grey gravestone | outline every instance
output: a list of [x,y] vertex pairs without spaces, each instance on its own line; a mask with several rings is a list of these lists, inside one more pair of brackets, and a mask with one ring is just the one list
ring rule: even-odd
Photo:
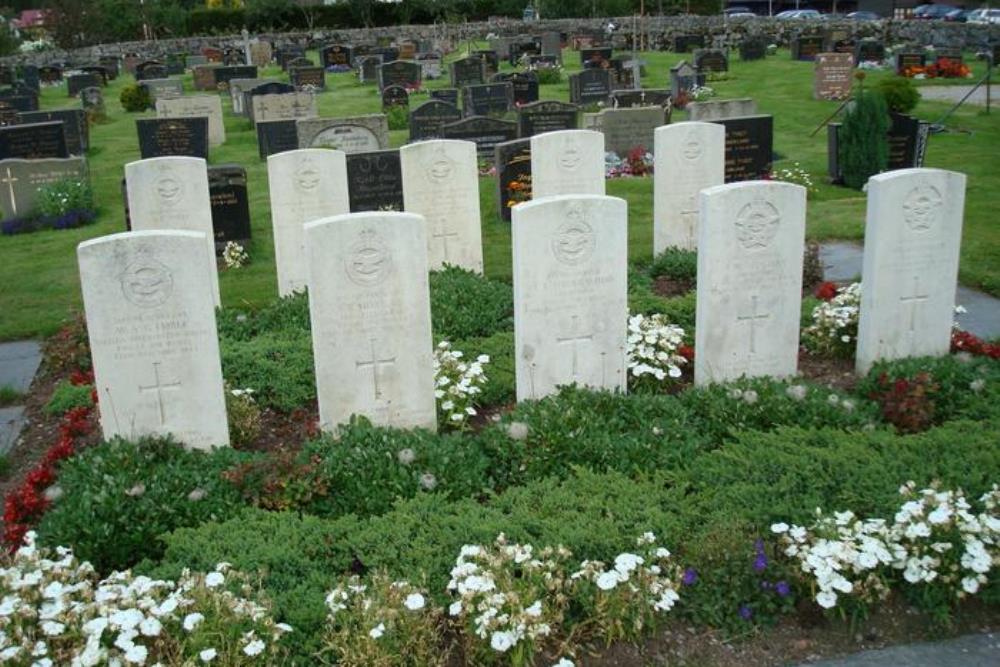
[[484,83],[486,79],[486,66],[484,60],[478,56],[470,56],[454,61],[451,65],[451,85],[456,88],[461,88],[471,85],[476,85]]
[[748,36],[739,44],[740,60],[747,61],[760,60],[765,58],[769,41],[763,36]]
[[[546,32],[541,35],[539,39],[541,52],[542,56],[554,57],[557,61],[561,62],[562,56],[562,41],[560,33],[556,32]],[[502,55],[500,57],[507,57]]]
[[758,115],[708,121],[723,125],[726,129],[725,160],[725,183],[760,179],[770,174],[773,157],[773,117],[769,115]]
[[380,90],[390,85],[399,85],[408,89],[419,88],[422,80],[422,69],[418,63],[407,61],[392,61],[379,66],[377,70],[378,83]]
[[289,77],[292,84],[297,87],[309,86],[321,90],[325,90],[326,86],[325,75],[325,71],[323,67],[315,66],[310,67],[289,67]]
[[796,35],[791,42],[791,55],[793,60],[806,61],[811,61],[815,60],[816,55],[824,50],[825,40],[823,36],[819,35]]
[[498,144],[495,148],[494,161],[496,172],[495,178],[497,187],[496,192],[497,212],[500,219],[509,222],[511,218],[511,203],[520,203],[531,199],[531,142],[528,137]]
[[295,86],[287,83],[274,81],[267,81],[251,87],[244,90],[243,95],[242,107],[243,115],[253,121],[253,97],[261,95],[277,95],[297,92]]
[[85,112],[81,109],[69,108],[71,109],[58,109],[43,111],[24,112],[18,114],[20,123],[35,123],[53,121],[60,121],[64,123],[64,129],[68,151],[74,155],[83,155],[89,147],[89,125],[87,121]]
[[207,159],[209,146],[208,137],[208,117],[197,117],[154,119],[143,119],[135,120],[139,139],[140,154],[143,159],[175,155],[197,157]]
[[485,66],[485,74],[487,78],[495,74],[499,71],[499,57],[496,51],[492,50],[475,50],[473,54],[482,58]]
[[403,190],[400,158],[398,149],[350,154],[346,156],[350,211],[355,212],[386,210],[403,211]]
[[256,123],[259,156],[264,159],[271,155],[286,151],[298,150],[298,137],[296,119],[286,120],[265,121]]
[[90,87],[101,87],[100,77],[91,73],[86,74],[72,74],[66,78],[68,95],[71,97],[76,97],[82,89]]
[[336,148],[349,154],[379,151],[388,148],[388,130],[387,119],[384,114],[369,114],[362,116],[343,118],[326,118],[298,119],[297,126],[300,148]]
[[546,132],[573,129],[578,129],[579,108],[575,105],[546,100],[524,105],[518,109],[518,137],[525,138]]
[[485,116],[496,113],[500,114],[505,113],[513,108],[513,87],[510,82],[473,85],[462,88],[463,98],[463,111],[466,116]]
[[186,55],[182,53],[173,53],[166,56],[166,65],[168,76],[181,75],[185,73],[185,63]]
[[140,85],[147,90],[154,104],[157,99],[177,97],[183,96],[183,89],[182,82],[177,79],[145,79]]
[[246,171],[242,166],[227,164],[208,167],[208,175],[214,237],[217,254],[221,254],[228,242],[236,242],[244,244],[251,239],[251,230]]
[[640,149],[644,152],[652,152],[654,145],[654,131],[668,122],[667,113],[663,107],[649,106],[636,108],[606,109],[600,112],[599,123],[601,130],[604,134],[605,150],[624,157],[635,149]]
[[477,147],[477,154],[482,158],[492,159],[494,155],[494,149],[497,144],[515,139],[517,134],[517,123],[485,117],[477,117],[473,116],[444,126],[443,131],[444,138],[465,140],[474,142]]
[[430,98],[434,100],[440,100],[457,107],[459,102],[459,93],[458,89],[452,88],[447,88],[443,89],[430,90]]
[[407,108],[409,107],[409,95],[405,87],[397,85],[391,85],[386,87],[382,90],[381,99],[383,112],[391,107],[400,106]]
[[728,72],[728,57],[725,51],[721,49],[699,49],[694,52],[693,61],[694,67],[701,72]]
[[610,74],[607,70],[594,68],[571,74],[569,78],[570,86],[570,102],[577,104],[588,104],[602,102],[606,100],[611,91],[611,79]]
[[671,94],[675,103],[683,95],[689,93],[693,88],[704,86],[706,76],[686,61],[682,61],[670,69]]
[[89,180],[87,161],[82,156],[62,159],[11,159],[0,161],[0,207],[4,220],[30,215],[34,210],[40,187],[68,179]]
[[415,141],[443,137],[442,126],[462,120],[462,112],[454,105],[440,100],[432,99],[411,110],[409,117],[409,134],[410,141]]
[[373,83],[377,82],[378,74],[378,68],[382,63],[382,55],[369,55],[358,58],[358,69],[359,81],[362,83]]
[[64,158],[70,157],[65,136],[64,123],[57,121],[0,127],[0,160],[11,158],[31,159]]

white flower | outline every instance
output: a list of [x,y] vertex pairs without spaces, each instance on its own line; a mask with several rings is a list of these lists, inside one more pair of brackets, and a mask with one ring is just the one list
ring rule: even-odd
[[965,592],[971,595],[976,593],[978,590],[980,585],[978,579],[974,577],[964,577],[961,582],[962,587]]
[[420,480],[420,484],[422,488],[429,491],[434,489],[437,485],[437,481],[435,476],[431,472],[426,472],[421,475]]
[[535,618],[540,617],[542,612],[542,604],[541,600],[538,600],[524,610],[524,613],[529,616]]
[[127,649],[124,656],[127,662],[135,664],[144,664],[148,656],[148,651],[146,647],[141,645],[136,644]]
[[596,582],[595,582],[600,589],[606,591],[614,589],[619,582],[619,575],[614,571],[609,571],[603,572],[597,577]]
[[785,533],[790,529],[787,523],[780,522],[778,523],[772,524],[771,529],[772,533],[781,534]]
[[154,617],[147,617],[140,623],[139,628],[141,634],[148,637],[152,637],[159,636],[163,625]]
[[801,401],[805,399],[808,391],[807,387],[803,385],[792,385],[786,388],[786,395],[790,398],[796,401]]
[[461,601],[454,601],[449,607],[449,616],[457,616],[461,614],[462,610],[462,605]]
[[829,609],[836,605],[837,598],[837,594],[830,591],[822,591],[816,595],[816,601],[821,607]]
[[62,634],[65,629],[65,624],[49,620],[48,620],[41,623],[41,628],[44,634],[47,636],[53,637]]
[[411,611],[416,611],[422,609],[425,605],[425,597],[419,593],[412,593],[407,596],[404,602],[404,606]]
[[380,623],[371,629],[368,634],[371,638],[376,640],[380,638],[384,635],[385,629],[384,623]]
[[551,667],[575,667],[574,662],[566,658],[562,658]]
[[253,657],[258,655],[263,652],[267,645],[261,639],[255,639],[244,645],[243,652],[247,655]]
[[506,631],[497,631],[492,633],[491,640],[491,646],[495,651],[503,653],[512,647],[516,642],[515,638],[512,632]]
[[970,382],[969,386],[970,390],[977,393],[981,391],[985,386],[985,379],[980,378]]
[[200,651],[199,656],[200,660],[204,663],[210,662],[217,657],[217,652],[215,648],[211,648]]
[[205,580],[205,585],[210,588],[217,587],[224,583],[225,579],[224,575],[219,572],[213,572],[206,575]]
[[742,397],[747,404],[755,404],[758,400],[758,393],[754,390],[745,390]]
[[182,623],[184,630],[191,633],[204,619],[204,615],[200,613],[194,612],[185,616]]
[[413,449],[408,448],[404,448],[397,453],[397,460],[403,465],[408,465],[412,463],[415,459],[415,454]]

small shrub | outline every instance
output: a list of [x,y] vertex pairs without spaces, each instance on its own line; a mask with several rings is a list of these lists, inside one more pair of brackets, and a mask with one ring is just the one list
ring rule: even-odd
[[316,498],[327,495],[329,486],[319,470],[322,461],[319,456],[301,457],[295,452],[281,448],[266,457],[250,460],[224,473],[224,478],[235,486],[247,502],[261,508],[274,511],[297,510],[306,506]]
[[890,111],[903,114],[908,113],[914,109],[922,97],[911,79],[900,76],[895,76],[881,79],[875,89],[883,96]]
[[232,446],[239,448],[245,447],[253,443],[260,434],[261,426],[261,412],[254,399],[252,389],[232,389],[227,387],[225,396],[229,435]]
[[152,107],[153,104],[151,96],[147,88],[139,84],[129,84],[122,88],[119,99],[124,110],[128,112],[142,112]]
[[501,331],[513,331],[513,291],[509,284],[489,279],[468,270],[453,266],[431,273],[430,284],[432,327],[436,338],[455,341],[476,337],[485,337]]
[[563,79],[562,67],[539,67],[533,70],[538,80],[539,85],[552,85],[561,83]]
[[869,91],[856,94],[853,105],[849,105],[840,129],[839,148],[839,160],[845,186],[860,190],[867,182],[870,177],[885,170],[888,163],[888,145],[887,134],[889,127],[889,115],[884,98],[878,93]]
[[402,105],[395,105],[388,107],[385,111],[389,130],[406,130],[409,126],[409,111],[408,106]]
[[464,351],[471,358],[486,355],[490,358],[488,375],[477,402],[480,406],[499,406],[512,402],[515,397],[515,369],[513,332],[500,332],[484,338],[472,338],[455,342],[453,346]]
[[938,389],[929,373],[919,373],[912,377],[892,379],[884,373],[877,378],[877,389],[869,396],[879,404],[883,419],[894,426],[901,433],[916,433],[926,430],[935,422],[935,407],[934,396]]
[[257,400],[261,406],[289,412],[310,404],[316,399],[312,343],[308,335],[299,334],[295,337],[279,334],[266,333],[247,340],[237,340],[222,338],[220,342],[224,375],[233,386],[254,388]]
[[278,338],[300,338],[310,332],[308,297],[305,293],[295,293],[294,295],[277,299],[258,311],[247,312],[227,307],[219,311],[218,320],[219,334],[222,338],[240,341],[250,341],[263,333]]
[[94,386],[89,385],[76,385],[64,380],[56,385],[50,398],[44,409],[45,413],[52,416],[61,416],[71,409],[79,407],[93,407],[92,391]]
[[696,285],[697,277],[697,252],[674,247],[666,248],[660,255],[655,257],[649,268],[649,274],[654,278],[664,276],[677,281],[691,282],[692,287]]

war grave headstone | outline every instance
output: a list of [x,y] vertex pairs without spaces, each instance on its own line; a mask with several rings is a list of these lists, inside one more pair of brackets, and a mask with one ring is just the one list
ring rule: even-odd
[[753,115],[757,114],[757,106],[756,101],[750,98],[734,98],[730,99],[709,100],[702,102],[692,102],[687,105],[688,119],[694,121],[705,121]]
[[175,98],[183,96],[183,83],[178,79],[147,79],[142,81],[140,85],[148,91],[150,98],[154,101],[161,99]]
[[346,155],[346,163],[350,212],[355,212],[392,210],[401,212],[404,208],[403,187],[399,148],[361,153],[351,153]]
[[696,49],[701,49],[705,47],[705,39],[703,34],[679,34],[674,36],[673,43],[673,51],[676,53],[683,53],[690,52]]
[[255,126],[257,133],[258,149],[260,158],[264,159],[279,153],[298,149],[297,120],[289,120],[265,121],[256,122]]
[[391,85],[385,87],[382,91],[381,96],[382,110],[385,111],[389,108],[399,106],[409,108],[409,95],[405,87],[395,85]]
[[67,148],[71,155],[84,155],[89,147],[89,126],[84,110],[72,108],[40,111],[22,112],[18,113],[18,122],[22,124],[28,124],[44,122],[59,121],[63,122],[63,127]]
[[419,88],[422,81],[422,69],[418,63],[407,61],[393,61],[379,65],[377,72],[378,83],[380,90],[390,85],[399,85],[409,90]]
[[590,47],[590,48],[580,48],[580,56],[581,64],[585,69],[594,68],[600,69],[608,67],[611,59],[613,51],[612,47]]
[[443,138],[471,141],[476,144],[478,153],[481,158],[491,159],[494,155],[494,149],[497,144],[515,139],[517,135],[517,124],[511,121],[507,121],[481,116],[472,116],[453,123],[447,124],[442,127]]
[[293,67],[289,68],[289,75],[291,84],[298,88],[302,88],[308,86],[320,90],[326,90],[325,69],[316,65],[310,67]]
[[764,59],[766,57],[769,41],[766,37],[759,35],[746,37],[740,42],[739,49],[741,61],[751,61]]
[[674,104],[678,104],[683,108],[683,104],[679,103],[685,100],[691,90],[697,87],[701,87],[705,85],[706,75],[698,71],[696,68],[686,61],[682,61],[675,66],[670,68],[670,74],[671,92]]
[[203,449],[230,444],[213,299],[205,286],[214,267],[204,249],[204,233],[162,230],[124,233],[97,238],[80,244],[77,252],[96,391],[101,398],[98,406],[103,437],[132,439],[147,435],[172,436],[189,448]]
[[954,312],[965,195],[966,176],[960,173],[934,169],[908,169],[874,176],[869,180],[863,267],[864,289],[862,293],[856,359],[857,372],[865,375],[876,361],[925,356],[943,356],[949,353]]
[[521,202],[531,200],[532,175],[531,170],[531,142],[529,137],[496,144],[494,156],[496,191],[498,214],[501,219],[509,222],[511,218],[511,208]]
[[66,78],[68,97],[76,97],[82,89],[90,87],[101,87],[100,77],[92,73],[83,74],[83,73],[71,74]]
[[242,166],[231,164],[209,166],[208,174],[211,210],[216,254],[221,254],[229,241],[244,244],[251,239],[251,227],[246,170]]
[[653,245],[654,257],[670,247],[697,250],[700,190],[724,183],[725,161],[725,128],[717,124],[689,121],[660,127],[655,130],[654,147],[654,176]]
[[600,389],[624,391],[626,379],[625,358],[627,312],[627,203],[621,199],[596,195],[565,195],[522,203],[512,209],[512,241],[515,318],[515,363],[517,401],[539,399],[555,392],[559,386],[573,384]]
[[373,152],[387,148],[389,143],[387,117],[383,114],[371,114],[346,118],[327,118],[301,119],[297,121],[297,130],[299,141],[299,148],[332,148],[341,150],[348,154]]
[[306,290],[308,277],[304,239],[304,225],[313,220],[349,213],[349,202],[346,159],[342,151],[323,149],[294,150],[270,156],[267,163],[278,287],[279,295],[283,297]]
[[791,56],[793,60],[804,61],[813,61],[817,55],[824,50],[825,44],[825,40],[822,35],[812,34],[801,34],[792,38],[791,43]]
[[605,137],[602,133],[589,130],[564,130],[531,136],[532,173],[532,198],[559,195],[591,194],[605,195]]
[[770,174],[773,157],[773,115],[757,115],[709,121],[723,125],[726,129],[725,183],[761,179]]
[[579,108],[575,105],[546,100],[532,103],[519,107],[518,112],[518,136],[523,138],[546,132],[577,129],[579,121]]
[[88,165],[85,158],[81,157],[34,159],[10,159],[0,160],[0,210],[5,220],[26,216],[34,212],[40,188],[61,181],[70,179],[89,181]]
[[436,270],[448,265],[458,266],[479,273],[483,272],[480,207],[478,180],[478,163],[475,145],[467,141],[433,140],[406,145],[400,149],[401,170],[405,211],[423,216],[426,221],[429,270]]
[[65,127],[62,121],[44,122],[0,127],[0,160],[5,160],[10,158],[31,159],[62,158],[70,158],[65,133]]
[[208,117],[208,137],[210,146],[219,146],[225,142],[225,131],[220,97],[207,95],[195,95],[170,99],[157,99],[156,104],[157,118],[198,117]]
[[502,114],[513,109],[513,85],[509,82],[497,83],[469,85],[462,88],[463,100],[463,111],[466,116],[486,116],[492,114]]
[[198,117],[154,119],[139,119],[135,121],[138,135],[140,152],[143,159],[171,156],[186,156],[207,159],[209,149],[208,130],[209,117]]
[[693,66],[700,72],[728,72],[728,56],[725,50],[719,49],[696,49],[693,55]]
[[318,115],[316,99],[312,91],[304,91],[274,94],[255,94],[252,90],[245,93],[245,105],[249,100],[250,118],[252,125],[259,121],[300,119],[307,118],[313,118]]
[[651,107],[604,109],[599,114],[599,127],[604,136],[605,151],[612,152],[623,157],[635,149],[643,149],[649,151],[653,150],[655,129],[667,123],[667,111],[660,106]]
[[368,55],[359,58],[357,66],[360,83],[376,83],[378,76],[378,69],[382,62],[382,55]]
[[454,88],[446,88],[442,89],[430,90],[430,99],[443,101],[457,107],[459,103],[459,90]]
[[570,102],[577,104],[591,104],[605,101],[611,91],[611,75],[606,69],[588,69],[581,72],[569,75],[570,91]]
[[209,258],[209,277],[199,279],[199,288],[209,293],[216,307],[222,304],[220,298],[207,165],[202,158],[174,156],[132,162],[125,165],[126,203],[130,228],[136,231],[161,230],[200,232],[205,255]]
[[698,236],[695,365],[695,384],[702,385],[729,381],[742,377],[790,377],[796,375],[799,341],[803,259],[805,235],[806,189],[799,185],[773,181],[714,186],[701,191]]
[[331,432],[357,414],[368,418],[373,424],[401,428],[418,427],[436,430],[436,413],[425,224],[421,216],[405,213],[376,212],[359,215],[336,216],[309,223],[304,227],[309,270],[310,313],[321,429]]
[[444,125],[462,120],[462,113],[458,108],[448,103],[439,100],[431,99],[412,110],[409,115],[409,141],[416,141],[442,137]]
[[451,76],[450,80],[451,86],[460,89],[466,86],[483,84],[486,80],[486,66],[484,60],[479,56],[467,56],[451,63],[450,72]]
[[852,53],[821,53],[816,55],[814,74],[814,98],[824,100],[843,100],[850,96],[853,81],[854,59]]

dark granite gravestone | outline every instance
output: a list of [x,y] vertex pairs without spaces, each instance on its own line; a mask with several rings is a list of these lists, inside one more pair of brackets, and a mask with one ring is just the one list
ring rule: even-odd
[[613,51],[612,47],[596,47],[594,48],[584,48],[580,50],[581,65],[585,68],[602,68],[607,67],[610,60],[611,60]]
[[546,132],[573,129],[578,129],[579,108],[575,105],[546,100],[524,105],[518,109],[518,137],[525,138]]
[[153,119],[140,119],[135,121],[139,140],[140,154],[143,159],[173,155],[199,157],[207,160],[209,147],[208,136],[208,118],[204,116],[192,117]]
[[0,66],[0,85],[13,85],[17,78],[17,70],[15,66],[11,65],[4,66]]
[[227,164],[208,167],[208,176],[214,239],[217,253],[221,254],[228,242],[246,243],[251,237],[250,215],[248,198],[246,169],[238,165]]
[[391,85],[385,87],[382,91],[381,97],[382,105],[382,110],[385,111],[391,107],[400,106],[409,108],[409,95],[405,87],[397,85]]
[[291,60],[286,63],[286,68],[290,73],[294,68],[312,67],[316,66],[313,61],[306,57],[298,57]]
[[758,35],[756,36],[748,36],[741,41],[739,46],[740,58],[743,61],[747,61],[760,60],[765,58],[769,41],[763,36]]
[[611,76],[607,69],[593,68],[569,75],[570,91],[570,102],[577,104],[591,104],[605,101],[611,91]]
[[456,88],[461,88],[471,85],[478,85],[484,83],[486,79],[486,66],[484,60],[479,56],[470,56],[454,61],[451,65],[451,85]]
[[613,108],[634,108],[648,106],[658,106],[665,107],[670,105],[672,96],[671,91],[664,89],[659,90],[647,89],[640,89],[636,90],[627,90],[613,91],[609,96],[608,104]]
[[237,66],[246,64],[246,54],[244,50],[233,47],[230,47],[223,50],[222,64],[226,66]]
[[708,121],[725,126],[726,131],[725,140],[725,183],[760,179],[769,176],[773,159],[773,117],[769,115],[756,115]]
[[705,85],[705,74],[700,72],[686,61],[682,61],[670,69],[671,94],[675,105],[692,90],[696,87],[700,87]]
[[694,52],[693,61],[694,67],[701,72],[728,72],[728,57],[726,52],[721,49],[699,49]]
[[0,159],[16,158],[27,159],[66,158],[70,157],[65,136],[64,124],[60,121],[48,122],[0,127]]
[[181,75],[185,73],[186,59],[186,54],[182,53],[171,53],[167,55],[165,60],[168,76]]
[[219,88],[228,89],[228,84],[231,79],[257,78],[258,74],[258,68],[253,65],[225,65],[220,67],[216,67],[211,70],[214,75],[215,88]]
[[466,86],[462,88],[463,106],[463,113],[467,116],[486,116],[494,113],[501,114],[513,109],[513,85],[508,82]]
[[530,57],[536,55],[541,55],[541,47],[537,40],[530,38],[520,38],[510,43],[508,54],[508,60],[511,65],[516,65],[524,57]]
[[362,83],[376,83],[378,75],[378,68],[382,63],[382,55],[367,55],[358,58],[357,63],[359,81]]
[[86,118],[85,112],[81,109],[70,108],[41,111],[22,112],[18,114],[18,120],[20,124],[25,124],[49,122],[63,122],[67,149],[71,155],[83,155],[89,147],[89,125]]
[[19,77],[22,84],[36,94],[40,93],[40,80],[39,69],[36,65],[24,64],[19,69]]
[[[107,70],[102,66],[83,66],[78,69],[82,72],[95,74],[100,77],[101,86],[106,86],[110,78]],[[148,79],[153,77],[144,77]]]
[[288,63],[296,58],[305,57],[305,49],[300,46],[290,44],[279,47],[277,58],[279,64],[283,70],[287,70]]
[[253,97],[261,95],[276,95],[296,92],[295,86],[281,82],[273,81],[268,81],[248,89],[243,92],[243,115],[253,121]]
[[298,137],[296,119],[288,120],[262,121],[255,124],[257,136],[259,155],[261,159],[265,159],[271,155],[286,151],[298,150]]
[[913,50],[911,51],[901,51],[896,53],[895,58],[895,67],[897,75],[904,75],[906,69],[912,67],[925,67],[927,60],[926,52],[922,51]]
[[497,74],[492,79],[493,82],[501,82],[506,81],[510,82],[513,88],[513,100],[515,105],[518,106],[538,101],[539,97],[539,84],[537,75],[532,71],[508,73]]
[[101,87],[101,82],[100,77],[92,73],[85,74],[72,74],[66,78],[68,95],[71,97],[76,97],[82,89],[89,87]]
[[447,102],[435,99],[431,99],[412,110],[409,116],[409,141],[416,141],[443,137],[443,126],[461,120],[463,114],[456,106]]
[[370,53],[374,55],[380,55],[384,63],[392,62],[399,59],[399,48],[386,45],[385,46],[381,46],[371,49]]
[[884,44],[881,40],[869,39],[862,39],[855,44],[855,63],[868,62],[876,62],[881,63],[885,58],[885,48]]
[[485,77],[489,77],[495,74],[499,71],[499,56],[495,50],[475,50],[472,55],[480,57],[483,60],[485,68]]
[[675,36],[673,42],[673,51],[677,53],[684,53],[689,52],[695,49],[701,49],[705,47],[705,39],[703,34],[681,34]]
[[434,100],[438,100],[446,102],[457,107],[459,102],[459,93],[458,89],[452,88],[430,90],[430,98]]
[[289,67],[289,75],[292,85],[298,88],[309,86],[323,91],[326,87],[325,76],[325,71],[323,67],[315,66],[310,67]]
[[106,56],[100,56],[98,59],[98,64],[106,69],[109,80],[116,80],[121,70],[121,61],[119,56],[111,55]]
[[18,112],[24,112],[35,111],[39,109],[38,97],[35,95],[27,95],[17,94],[13,91],[3,91],[0,95],[0,109],[12,110]]
[[350,212],[387,210],[403,211],[403,189],[399,150],[392,149],[370,152],[347,154],[346,159]]
[[473,116],[450,124],[444,125],[442,129],[444,138],[465,140],[474,142],[477,147],[477,153],[480,158],[492,159],[495,146],[499,143],[515,139],[517,134],[517,126],[514,122],[484,117],[477,117]]
[[392,61],[379,66],[377,70],[378,85],[380,90],[390,85],[399,85],[409,90],[419,88],[422,81],[422,69],[419,64],[409,61]]
[[[923,167],[927,143],[930,133],[930,123],[903,114],[891,113],[892,122],[887,137],[889,152],[888,171],[902,169]],[[827,127],[828,173],[833,183],[843,183],[843,175],[840,163],[839,143],[841,123],[830,123]]]
[[944,60],[954,63],[963,63],[963,54],[961,48],[943,47],[936,47],[933,52],[935,63],[940,63]]
[[811,61],[815,60],[816,55],[824,50],[825,40],[822,35],[809,34],[805,35],[796,35],[791,41],[791,56],[793,60],[806,61]]
[[0,106],[0,127],[20,124],[19,117],[20,112],[13,109],[5,109]]
[[513,204],[531,200],[531,142],[529,137],[496,144],[494,151],[494,162],[496,170],[496,190],[497,212],[501,220],[510,222],[511,217],[511,208]]
[[40,81],[43,83],[53,84],[61,82],[63,77],[63,71],[61,67],[53,65],[49,65],[47,66],[43,66],[38,69]]
[[320,65],[325,68],[332,67],[348,68],[352,66],[354,50],[351,46],[340,44],[328,45],[319,51]]

